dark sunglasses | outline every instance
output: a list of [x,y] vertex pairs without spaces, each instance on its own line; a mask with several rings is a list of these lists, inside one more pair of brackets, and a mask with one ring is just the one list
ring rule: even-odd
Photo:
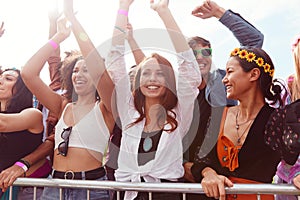
[[58,146],[58,155],[66,156],[68,151],[69,138],[72,130],[72,127],[71,126],[67,128],[64,128],[62,134],[61,132],[61,137],[64,141],[61,142]]
[[212,49],[210,48],[200,48],[202,49],[193,50],[193,52],[196,58],[198,54],[200,54],[204,57],[210,57],[212,54]]

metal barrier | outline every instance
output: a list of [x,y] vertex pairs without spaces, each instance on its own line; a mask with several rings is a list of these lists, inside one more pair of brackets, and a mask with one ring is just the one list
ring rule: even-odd
[[[105,190],[113,190],[117,191],[117,196],[119,200],[120,197],[119,191],[138,191],[149,192],[150,200],[153,192],[162,192],[183,193],[183,200],[186,200],[186,193],[203,193],[202,189],[201,184],[197,183],[141,183],[124,182],[104,181],[73,180],[53,179],[29,178],[19,178],[14,182],[14,186],[31,186],[35,187],[33,192],[36,192],[36,187],[42,187],[47,186],[47,187],[70,188],[98,189]],[[234,184],[233,188],[226,188],[226,194],[256,194],[258,200],[260,199],[260,194],[279,194],[296,195],[300,195],[300,191],[292,185],[284,184]],[[12,197],[12,189],[11,192],[10,197]],[[89,189],[87,195],[89,198]],[[36,199],[36,195],[34,195],[34,200]]]

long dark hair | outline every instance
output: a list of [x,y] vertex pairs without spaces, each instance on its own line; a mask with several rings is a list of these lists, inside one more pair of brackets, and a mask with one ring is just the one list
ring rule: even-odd
[[22,78],[20,74],[20,70],[13,68],[8,68],[10,69],[6,69],[1,73],[8,71],[14,71],[18,73],[18,77],[16,82],[12,89],[12,96],[10,100],[8,101],[7,106],[5,110],[0,112],[11,113],[18,113],[27,108],[29,108],[33,107],[33,95],[24,83]]
[[[284,102],[282,100],[281,95],[282,89],[286,88],[282,87],[282,83],[276,79],[275,78],[273,82],[273,78],[274,70],[275,70],[274,65],[269,55],[262,49],[260,48],[245,47],[241,48],[238,48],[233,51],[231,55],[231,56],[236,57],[238,61],[243,70],[243,71],[248,72],[257,67],[260,71],[259,83],[259,87],[261,90],[264,97],[269,100],[271,105],[276,105],[274,104],[279,103],[280,106],[283,106]],[[242,53],[241,53],[236,54],[235,52],[241,52],[245,49],[248,54],[252,53],[255,55],[255,59],[261,58],[263,60],[262,64],[264,65],[260,66],[259,66],[257,62],[254,60],[250,62],[246,57],[243,57]],[[264,67],[266,63],[269,64],[268,68]]]
[[[164,95],[161,100],[161,105],[165,110],[167,112],[161,115],[165,116],[166,113],[166,117],[167,124],[171,124],[171,128],[164,131],[172,132],[177,128],[178,124],[177,120],[176,119],[176,114],[171,110],[177,105],[178,101],[176,90],[176,83],[175,76],[171,63],[165,58],[156,53],[153,53],[148,57],[143,60],[137,67],[138,67],[138,69],[135,76],[134,83],[134,89],[133,93],[134,101],[135,108],[136,108],[140,115],[132,125],[133,125],[143,120],[145,117],[144,106],[145,108],[145,97],[141,91],[140,86],[141,69],[144,63],[148,60],[152,58],[156,59],[160,66],[166,80],[166,91]],[[158,116],[158,118],[160,117],[162,116]]]

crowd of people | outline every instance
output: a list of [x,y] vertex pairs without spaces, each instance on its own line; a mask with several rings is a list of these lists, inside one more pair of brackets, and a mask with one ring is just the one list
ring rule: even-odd
[[[300,36],[296,37],[291,49],[295,66],[295,73],[288,77],[286,83],[274,78],[275,67],[270,56],[263,49],[264,35],[254,26],[237,13],[223,8],[213,1],[207,0],[193,10],[192,15],[202,19],[215,18],[231,31],[240,44],[231,51],[225,69],[212,67],[213,46],[208,39],[197,36],[186,39],[168,6],[169,0],[150,1],[150,7],[160,18],[173,45],[177,59],[177,67],[159,52],[146,55],[135,40],[133,27],[129,22],[128,15],[134,0],[119,0],[109,54],[105,58],[101,56],[73,11],[73,0],[64,0],[63,16],[54,9],[49,14],[49,37],[23,66],[21,70],[13,68],[1,69],[0,80],[0,200],[8,199],[10,187],[18,177],[103,181],[173,183],[179,182],[200,183],[205,194],[188,194],[186,199],[257,199],[255,194],[226,194],[225,187],[231,187],[236,183],[289,183],[300,189],[300,134]],[[117,199],[114,191],[92,189],[87,197],[87,189],[44,187],[37,187],[37,199],[56,200],[62,195],[62,199]],[[32,199],[34,191],[33,187],[13,186],[13,199]],[[65,59],[61,58],[60,44],[67,40],[72,33],[76,39],[79,49],[65,52]],[[145,200],[150,198],[146,192],[125,191],[121,193],[121,199],[132,200]],[[152,199],[182,199],[178,193],[158,192],[152,194]],[[127,40],[136,63],[127,70],[125,46]],[[40,76],[41,69],[48,63],[51,83],[47,86]],[[261,199],[298,199],[291,195],[261,195]],[[3,21],[0,28],[0,38],[5,32]],[[34,107],[34,99],[38,100],[38,106]]]

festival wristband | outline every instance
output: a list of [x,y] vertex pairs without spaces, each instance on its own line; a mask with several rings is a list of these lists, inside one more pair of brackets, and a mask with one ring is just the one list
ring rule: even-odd
[[28,169],[26,165],[18,161],[19,162],[17,162],[13,165],[16,165],[22,168],[25,172],[29,170]]
[[120,9],[118,10],[118,14],[119,14],[123,15],[128,16],[128,11]]
[[49,43],[53,48],[55,51],[57,49],[59,45],[54,41],[53,40],[49,40]]

